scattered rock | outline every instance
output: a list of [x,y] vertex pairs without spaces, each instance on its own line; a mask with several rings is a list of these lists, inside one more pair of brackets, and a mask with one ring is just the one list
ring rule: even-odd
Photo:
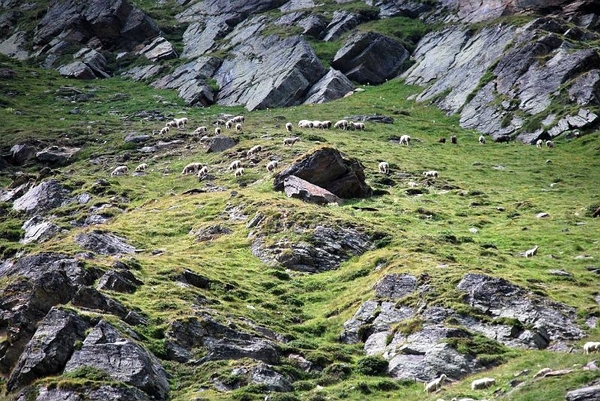
[[221,225],[212,225],[203,229],[190,232],[196,239],[196,240],[200,242],[211,241],[220,237],[226,235],[233,233],[231,229],[225,226]]
[[75,242],[85,249],[99,254],[108,255],[117,255],[134,253],[138,251],[136,248],[126,243],[126,240],[111,233],[107,233],[97,230],[90,231],[92,232],[78,234],[75,238]]
[[43,217],[36,215],[25,222],[22,227],[25,232],[24,237],[19,242],[23,244],[27,244],[33,242],[43,242],[51,238],[60,233],[62,229],[58,226],[50,221],[46,221]]
[[417,281],[416,277],[406,274],[388,274],[381,279],[375,286],[375,296],[378,298],[389,298],[395,300],[401,299],[415,291],[417,287]]
[[30,189],[21,197],[15,200],[13,204],[13,208],[19,211],[23,211],[29,214],[38,213],[43,213],[55,208],[62,206],[70,201],[68,197],[69,193],[57,180],[49,179]]
[[80,148],[74,148],[54,146],[50,146],[36,153],[36,157],[39,161],[58,164],[63,164],[70,160],[74,155],[80,151]]

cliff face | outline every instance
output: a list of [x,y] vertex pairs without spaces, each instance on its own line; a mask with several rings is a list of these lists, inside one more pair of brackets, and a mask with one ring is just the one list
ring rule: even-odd
[[[479,22],[489,20],[503,16],[511,15],[526,12],[531,12],[543,15],[557,13],[568,14],[576,9],[581,9],[585,3],[593,3],[588,1],[548,0],[459,0],[457,7],[457,15],[460,20],[466,22]],[[573,3],[580,3],[579,5]]]

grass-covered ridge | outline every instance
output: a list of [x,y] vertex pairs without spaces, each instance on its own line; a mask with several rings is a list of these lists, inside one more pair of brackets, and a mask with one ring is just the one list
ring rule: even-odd
[[[280,333],[287,341],[281,344],[283,354],[300,354],[319,368],[307,373],[284,361],[276,368],[295,379],[294,390],[287,399],[396,399],[425,400],[463,396],[490,398],[495,387],[507,392],[503,399],[562,400],[567,389],[583,386],[600,374],[580,371],[536,385],[531,377],[542,367],[567,368],[594,358],[579,354],[558,354],[547,351],[507,352],[492,349],[507,362],[475,377],[494,376],[498,385],[487,391],[470,391],[470,378],[447,386],[439,395],[425,395],[421,383],[395,381],[377,373],[377,361],[366,360],[360,345],[345,345],[338,340],[344,324],[365,300],[373,298],[373,285],[388,273],[428,274],[435,289],[427,300],[429,306],[461,307],[455,287],[466,272],[478,272],[500,277],[576,308],[581,325],[588,317],[599,316],[597,276],[587,268],[600,258],[598,239],[600,219],[591,219],[591,210],[600,203],[596,184],[600,181],[600,135],[596,133],[572,140],[558,138],[555,149],[541,149],[517,143],[479,145],[476,133],[459,128],[457,117],[406,99],[419,90],[395,80],[328,104],[246,112],[241,108],[189,108],[171,91],[161,91],[120,78],[84,82],[61,79],[56,72],[31,68],[3,58],[1,66],[16,70],[16,79],[2,81],[0,100],[3,131],[0,148],[5,155],[16,142],[39,141],[39,146],[56,144],[83,148],[70,165],[53,167],[53,175],[75,194],[89,192],[97,179],[109,180],[111,193],[94,195],[91,204],[61,207],[53,213],[56,223],[69,230],[44,245],[18,245],[19,226],[28,218],[2,205],[0,246],[7,257],[15,251],[76,253],[81,251],[72,238],[95,227],[125,237],[142,252],[133,256],[136,276],[144,283],[134,294],[112,293],[106,294],[148,317],[149,326],[135,329],[143,345],[161,358],[164,354],[164,333],[172,320],[194,317],[199,307],[224,321],[232,321],[251,332],[246,319]],[[260,213],[290,228],[321,224],[359,226],[368,231],[389,234],[379,246],[342,264],[338,270],[310,275],[264,265],[250,250],[253,228],[228,216],[231,207],[250,218]],[[278,157],[281,169],[304,154],[322,145],[332,146],[364,163],[368,183],[381,194],[370,198],[349,200],[341,207],[321,207],[300,202],[272,190],[272,176],[264,169],[268,156]],[[211,380],[232,381],[231,370],[250,361],[213,361],[197,367],[163,361],[171,376],[171,399],[264,399],[264,388],[250,386],[226,393],[215,391]],[[219,154],[207,154],[190,132],[199,125],[209,125],[222,113],[247,116],[239,146]],[[394,117],[392,125],[368,123],[366,132],[295,130],[302,140],[291,148],[282,146],[285,122],[306,119],[337,120],[348,116],[377,114]],[[183,144],[154,155],[142,154],[123,140],[128,133],[153,134],[165,124],[142,113],[151,111],[164,116],[187,116],[191,122],[187,130],[173,131],[161,140],[183,139]],[[212,183],[225,190],[185,195],[186,190],[206,187],[193,176],[180,176],[181,168],[193,160],[209,164]],[[256,143],[264,147],[262,162],[237,179],[227,169],[229,163]],[[90,206],[111,203],[109,222],[101,226],[78,228],[69,223],[90,214]],[[104,382],[108,378],[94,371],[43,379],[65,387]],[[173,280],[186,268],[210,279],[210,289],[186,287]],[[109,177],[115,165],[126,164],[132,169],[143,160],[151,166],[146,177]],[[215,224],[226,226],[233,232],[208,242],[197,242],[191,233]],[[485,341],[475,340],[454,345],[460,350],[482,353]],[[525,368],[527,385],[509,393],[511,379]],[[99,256],[86,263],[104,269],[110,268],[114,258]],[[377,173],[378,162],[386,160],[391,164],[391,182]],[[517,255],[535,244],[541,248],[535,258],[524,259]],[[429,186],[421,172],[434,168],[441,176]],[[405,133],[413,137],[408,148],[389,141]],[[16,167],[1,170],[0,183],[6,188]],[[438,138],[457,134],[459,145],[437,143]],[[418,182],[424,193],[410,196],[408,181]],[[416,330],[420,322],[412,321],[397,330]],[[43,167],[33,163],[22,170],[34,174]],[[549,273],[560,268],[573,275],[566,278]],[[92,95],[87,101],[75,100],[76,91]],[[597,329],[590,329],[589,339],[600,339]],[[538,212],[547,212],[550,218],[536,219]],[[121,325],[115,316],[104,317]],[[271,399],[286,399],[279,393]]]

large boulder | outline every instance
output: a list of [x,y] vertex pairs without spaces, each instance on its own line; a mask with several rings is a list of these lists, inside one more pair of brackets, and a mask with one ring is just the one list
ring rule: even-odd
[[404,63],[409,58],[409,53],[400,42],[390,38],[374,32],[357,32],[348,38],[344,45],[336,54],[332,62],[332,67],[336,68],[346,75],[350,80],[365,84],[380,84],[400,73]]
[[344,201],[332,193],[320,187],[319,187],[293,175],[289,175],[284,181],[284,191],[288,197],[298,198],[311,203],[324,204],[335,203],[341,205]]
[[11,155],[11,159],[10,159],[13,164],[20,165],[24,164],[27,161],[31,159],[35,156],[36,150],[35,146],[25,143],[20,144],[16,144],[10,149]]
[[355,85],[342,73],[334,69],[330,69],[328,73],[324,76],[317,83],[312,86],[305,99],[303,104],[314,104],[323,103],[343,97],[355,89]]
[[277,190],[283,190],[285,186],[285,179],[290,176],[293,175],[325,189],[343,199],[368,197],[372,194],[372,189],[366,184],[365,179],[364,168],[358,160],[348,158],[336,149],[328,147],[324,147],[306,155],[289,167],[277,174],[274,179],[274,188]]
[[135,253],[138,249],[127,243],[125,239],[111,233],[103,232],[99,230],[94,230],[90,232],[78,234],[75,238],[75,242],[85,249],[104,255],[115,255]]
[[58,207],[62,206],[71,201],[69,197],[69,191],[63,188],[57,180],[49,179],[30,189],[22,196],[14,201],[13,208],[18,211],[23,211],[29,214],[39,213],[43,213]]
[[64,147],[60,146],[52,145],[36,153],[36,158],[40,161],[49,163],[62,164],[66,163],[68,161],[76,154],[82,149],[74,147]]

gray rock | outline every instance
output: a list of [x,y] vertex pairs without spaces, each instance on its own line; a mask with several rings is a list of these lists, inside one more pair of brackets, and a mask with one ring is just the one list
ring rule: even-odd
[[76,59],[79,59],[89,67],[93,72],[97,78],[106,78],[110,77],[110,73],[106,72],[107,65],[107,61],[105,57],[99,52],[93,49],[89,48],[84,48],[75,53],[73,57]]
[[50,146],[36,153],[36,157],[39,161],[46,162],[50,163],[63,164],[70,160],[70,159],[82,149],[73,147],[68,147]]
[[[40,387],[37,389],[38,395],[35,401],[79,401],[83,400],[96,401],[104,401],[108,400],[115,401],[149,401],[155,398],[150,398],[150,396],[135,387],[130,387],[102,385],[97,388],[91,386],[82,388],[72,389],[67,389],[51,387]],[[26,401],[26,395],[23,393],[23,397],[15,399],[15,401]]]
[[27,33],[23,31],[17,31],[8,38],[0,43],[0,54],[13,58],[20,60],[26,60],[30,55],[27,50],[28,42]]
[[316,104],[328,102],[332,100],[338,99],[343,97],[355,89],[355,85],[342,73],[334,69],[330,69],[330,71],[314,85],[310,89],[303,104]]
[[292,384],[289,378],[279,373],[270,366],[262,363],[255,366],[250,369],[249,380],[250,383],[265,386],[269,391],[282,392],[288,392],[292,391]]
[[14,188],[8,190],[0,189],[0,202],[11,202],[20,197],[24,195],[31,187],[32,183],[28,182],[24,182],[26,183],[21,184]]
[[186,269],[177,279],[179,281],[184,283],[189,284],[195,287],[203,289],[209,289],[211,282],[209,278],[196,273],[190,270]]
[[84,341],[81,349],[75,351],[65,366],[65,372],[69,372],[85,366],[96,368],[105,371],[114,379],[136,387],[156,399],[161,400],[167,399],[169,391],[169,385],[166,372],[156,357],[134,342],[121,336],[119,332],[111,325],[102,319],[88,335]]
[[302,34],[308,36],[312,37],[316,39],[320,39],[327,26],[327,20],[321,15],[311,14],[306,17],[298,21],[296,24],[304,29]]
[[432,11],[433,7],[431,4],[419,1],[376,1],[373,5],[380,8],[379,14],[380,18],[388,18],[402,16],[417,19]]
[[152,83],[152,86],[159,89],[177,89],[182,87],[191,82],[205,82],[214,75],[221,64],[221,59],[214,57],[200,57],[195,60],[184,64],[178,67],[171,73]]
[[156,61],[168,59],[175,58],[177,57],[177,53],[173,45],[167,40],[164,37],[158,36],[150,43],[138,52],[138,54],[142,55],[152,61]]
[[280,7],[280,11],[285,13],[293,11],[306,9],[309,10],[316,6],[313,0],[289,0],[284,4]]
[[124,141],[128,143],[142,143],[146,142],[152,138],[150,135],[144,134],[130,133],[125,136]]
[[43,213],[55,208],[62,206],[70,201],[68,197],[69,191],[65,190],[57,180],[49,179],[30,189],[22,196],[14,201],[13,208],[18,211],[23,211],[29,214],[37,213]]
[[35,146],[24,143],[25,144],[17,144],[13,146],[10,150],[11,154],[11,162],[17,165],[21,165],[35,156],[36,150]]
[[142,81],[151,79],[155,77],[159,74],[164,70],[164,65],[154,64],[150,65],[140,66],[134,67],[122,73],[123,76],[128,77],[136,81]]
[[204,55],[211,50],[215,48],[217,44],[217,40],[223,38],[232,30],[232,26],[227,23],[229,18],[227,15],[220,15],[200,21],[191,23],[187,28],[183,35],[184,47],[182,57],[192,59]]
[[593,69],[577,77],[569,89],[569,94],[570,100],[575,102],[580,105],[584,106],[591,105],[596,105],[600,104],[600,70],[596,69]]
[[196,3],[186,8],[185,11],[177,15],[177,19],[183,22],[193,21],[206,16],[230,15],[232,20],[234,17],[238,20],[253,14],[257,14],[280,7],[287,1],[285,0],[213,0],[209,1]]
[[195,237],[197,241],[202,242],[207,241],[211,241],[222,236],[223,235],[227,235],[233,233],[231,229],[225,226],[219,225],[212,225],[208,227],[191,233]]
[[590,386],[581,388],[567,392],[566,397],[567,401],[600,401],[600,385],[594,385]]
[[91,231],[92,232],[78,234],[75,238],[75,242],[85,249],[103,255],[111,255],[128,254],[137,252],[136,248],[126,243],[126,240],[111,233],[107,233],[97,230]]
[[372,300],[370,300],[363,303],[359,308],[352,318],[344,323],[344,329],[340,337],[340,341],[351,344],[366,340],[366,336],[362,335],[367,333],[361,333],[360,331],[363,326],[370,325],[376,317],[379,310],[379,302]]
[[136,291],[139,286],[144,284],[139,280],[128,270],[109,270],[99,279],[97,287],[100,290],[107,290],[128,293],[132,293]]
[[285,169],[276,175],[274,179],[274,190],[283,190],[285,179],[290,176],[293,175],[325,189],[331,192],[342,199],[366,197],[372,195],[372,190],[365,182],[364,168],[358,160],[348,158],[336,149],[325,147],[304,156],[291,166]]
[[87,310],[112,314],[122,319],[126,317],[129,312],[125,306],[119,302],[103,294],[91,287],[80,287],[74,295],[71,301],[72,304],[81,308]]
[[71,78],[87,80],[91,80],[97,78],[93,71],[88,65],[81,61],[76,61],[71,63],[64,65],[58,67],[58,71],[60,75]]
[[33,242],[43,242],[53,237],[61,232],[61,228],[52,222],[44,220],[42,216],[38,215],[34,216],[23,224],[22,228],[25,232],[24,237],[19,242],[23,244],[27,244]]
[[398,41],[374,32],[357,32],[349,37],[344,44],[336,54],[332,62],[332,67],[336,68],[346,75],[350,80],[365,84],[379,84],[384,82],[388,79],[394,77],[400,73],[404,62],[408,59],[409,55],[408,51]]
[[344,201],[332,193],[320,187],[306,181],[293,175],[287,176],[284,181],[284,191],[288,197],[298,198],[310,203],[324,204],[335,203],[341,205]]
[[239,143],[237,139],[222,135],[218,135],[213,137],[208,144],[207,148],[206,153],[217,152],[222,152],[235,146]]
[[326,34],[322,37],[324,41],[332,41],[337,40],[340,36],[346,32],[350,31],[362,22],[365,22],[362,17],[356,14],[346,11],[334,11],[332,20],[325,29]]
[[76,340],[82,341],[85,337],[85,332],[90,326],[77,315],[70,311],[66,311],[53,307],[39,324],[33,336],[23,351],[7,382],[7,389],[11,391],[28,384],[35,379],[60,373],[73,352]]
[[410,294],[416,290],[417,285],[417,281],[416,277],[406,274],[388,274],[381,279],[375,286],[375,295],[379,298],[390,298],[395,300],[400,299]]

